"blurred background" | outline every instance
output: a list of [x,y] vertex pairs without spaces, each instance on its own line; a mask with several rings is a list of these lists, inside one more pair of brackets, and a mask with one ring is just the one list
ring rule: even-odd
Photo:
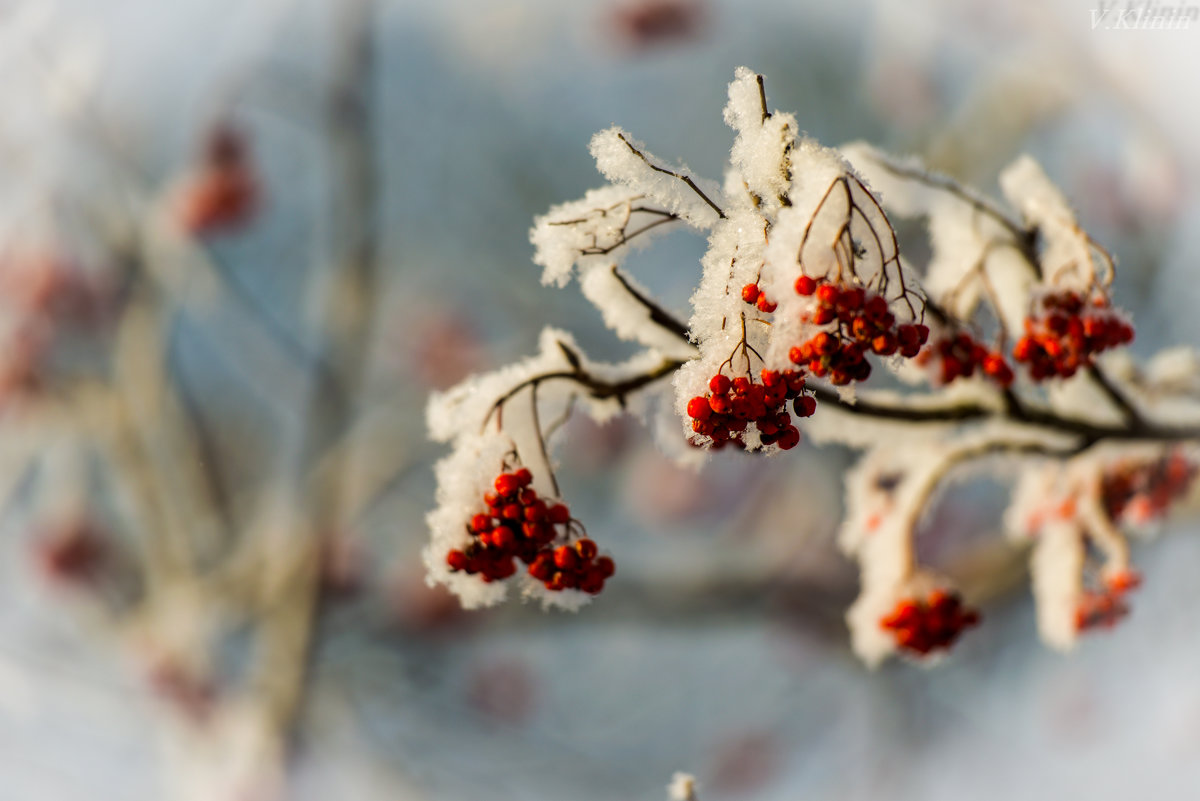
[[[702,799],[949,799],[1185,797],[1200,786],[1199,537],[1186,515],[1134,555],[1146,578],[1128,621],[1064,658],[1038,644],[1021,556],[1001,541],[1002,498],[987,484],[960,487],[931,512],[921,546],[982,605],[985,621],[935,670],[898,662],[871,673],[850,656],[842,615],[858,579],[832,543],[846,453],[806,447],[770,462],[725,452],[694,474],[657,452],[634,421],[572,422],[559,476],[565,497],[619,566],[604,596],[575,616],[519,605],[470,614],[425,584],[420,559],[439,449],[424,438],[427,393],[532,352],[542,324],[568,327],[597,358],[627,354],[578,293],[542,288],[527,237],[533,216],[603,183],[586,152],[591,133],[614,123],[699,174],[719,178],[732,137],[720,117],[735,66],[763,72],[770,101],[826,145],[864,138],[993,192],[1000,167],[1029,151],[1075,202],[1083,225],[1120,260],[1116,298],[1138,322],[1137,355],[1200,341],[1195,255],[1200,249],[1200,19],[1177,30],[1106,29],[1092,0],[844,2],[697,0],[257,0],[0,0],[0,503],[0,799],[492,799],[660,799],[674,770],[696,774]],[[633,273],[683,313],[705,243],[678,232],[629,262]]]

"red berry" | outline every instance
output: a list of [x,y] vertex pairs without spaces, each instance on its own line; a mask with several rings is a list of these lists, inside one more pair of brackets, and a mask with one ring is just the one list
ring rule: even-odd
[[956,358],[952,356],[946,356],[942,362],[942,366],[941,379],[943,383],[949,383],[965,373],[962,363]]
[[711,379],[709,383],[710,390],[717,395],[722,395],[729,391],[731,381],[726,376],[718,374]]
[[993,353],[986,356],[983,361],[982,366],[984,373],[1004,386],[1011,384],[1013,377],[1012,371],[1002,357],[999,354]]
[[519,490],[521,485],[516,475],[505,473],[496,478],[494,484],[496,492],[501,496],[506,497],[515,493]]
[[550,526],[543,522],[533,522],[527,521],[521,524],[522,533],[525,538],[533,542],[541,544],[550,541],[554,536],[553,531]]
[[528,569],[529,574],[535,578],[542,581],[547,581],[553,576],[555,569],[553,557],[551,553],[547,551],[541,551],[536,557]]
[[570,570],[575,568],[578,564],[578,556],[575,550],[569,546],[564,545],[554,550],[554,562],[556,566],[563,570]]
[[551,506],[547,511],[547,521],[552,524],[559,525],[569,522],[570,518],[569,508],[562,503]]
[[596,559],[595,566],[602,576],[608,578],[614,575],[615,571],[615,562],[609,557],[603,555]]
[[692,398],[687,405],[687,412],[688,416],[698,421],[702,421],[708,419],[712,413],[712,409],[707,399],[700,396]]
[[579,589],[590,594],[597,594],[603,590],[605,579],[603,575],[598,571],[593,569],[586,572],[579,584]]
[[756,306],[758,310],[764,313],[773,313],[777,308],[777,303],[768,300],[766,294],[760,294],[757,299]]
[[462,550],[452,549],[447,555],[446,561],[451,570],[457,571],[464,570],[469,566],[469,559]]
[[507,551],[516,545],[516,538],[514,532],[508,526],[500,526],[493,530],[491,537],[492,545],[497,548]]
[[800,443],[800,432],[793,426],[789,426],[781,430],[777,444],[784,450],[790,450]]
[[493,567],[491,573],[492,577],[499,579],[505,579],[510,577],[516,573],[516,566],[511,556],[498,561]]
[[807,275],[801,275],[796,281],[794,287],[798,295],[805,296],[809,296],[813,294],[817,287],[816,281]]
[[872,295],[867,301],[865,305],[865,311],[867,316],[873,320],[880,321],[888,312],[888,305],[886,300],[880,295]]
[[852,287],[841,292],[838,301],[838,306],[844,309],[852,311],[860,309],[864,303],[865,295],[864,291],[858,287]]
[[478,534],[491,528],[491,516],[483,514],[477,514],[472,517],[470,525],[470,530],[474,533]]
[[837,317],[836,312],[831,308],[823,307],[816,310],[813,315],[812,322],[817,325],[823,325],[833,321]]
[[752,305],[760,297],[760,289],[756,283],[751,283],[745,285],[742,289],[741,294],[743,301]]
[[793,400],[793,409],[796,415],[800,417],[809,417],[815,412],[817,404],[815,398],[809,395],[803,395]]
[[1014,347],[1013,352],[1013,357],[1019,362],[1026,362],[1031,360],[1036,352],[1037,346],[1031,337],[1027,336],[1019,340]]
[[575,543],[576,550],[581,560],[585,562],[590,562],[597,554],[597,547],[593,540],[587,538],[583,538]]
[[885,332],[875,337],[872,341],[872,350],[876,353],[882,356],[889,356],[895,353],[897,349],[897,343],[895,337],[889,332]]
[[1106,584],[1110,591],[1120,594],[1127,592],[1138,587],[1141,583],[1141,576],[1135,571],[1126,569],[1116,572],[1106,578]]

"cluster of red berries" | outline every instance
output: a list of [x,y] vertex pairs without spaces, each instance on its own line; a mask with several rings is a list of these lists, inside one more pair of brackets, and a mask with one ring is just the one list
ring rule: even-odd
[[507,579],[517,572],[517,558],[529,566],[528,572],[551,590],[576,589],[597,594],[603,587],[604,580],[614,573],[614,564],[609,557],[596,558],[596,544],[587,538],[555,548],[551,545],[559,536],[559,527],[565,527],[570,521],[570,509],[563,503],[548,504],[531,486],[532,473],[526,468],[502,474],[495,479],[493,491],[483,497],[489,511],[473,515],[468,527],[474,539],[465,549],[451,549],[445,558],[452,571],[461,571],[471,575],[479,574],[484,582]]
[[777,303],[769,300],[766,294],[760,288],[757,283],[751,283],[745,285],[742,289],[741,294],[743,301],[754,306],[760,311],[764,313],[771,313],[775,311],[777,307]]
[[1076,606],[1075,625],[1077,631],[1099,628],[1111,628],[1130,612],[1125,599],[1126,594],[1140,585],[1141,581],[1139,574],[1130,570],[1123,570],[1107,578],[1103,589],[1085,591]]
[[1065,291],[1043,296],[1040,313],[1025,319],[1025,335],[1014,345],[1013,356],[1019,362],[1026,363],[1034,381],[1056,376],[1069,379],[1078,369],[1090,366],[1097,353],[1132,342],[1135,333],[1131,325],[1110,309],[1107,298],[1097,295],[1090,303],[1077,292]]
[[933,651],[948,649],[958,638],[964,630],[978,624],[980,618],[977,611],[964,606],[959,595],[943,590],[932,590],[924,600],[916,599],[902,599],[889,614],[880,620],[881,627],[891,632],[899,649],[923,657]]
[[1116,519],[1126,514],[1143,521],[1161,517],[1173,502],[1187,493],[1200,472],[1200,466],[1189,460],[1180,452],[1174,452],[1162,458],[1148,463],[1124,462],[1107,471],[1101,480],[1101,491],[1106,510],[1112,519]]
[[731,379],[719,373],[709,380],[710,394],[690,398],[686,408],[694,432],[710,439],[714,448],[721,448],[732,442],[742,442],[744,432],[750,423],[756,424],[763,445],[778,444],[784,451],[793,448],[800,443],[800,432],[793,423],[787,409],[787,402],[791,399],[793,412],[799,417],[810,417],[817,407],[813,396],[803,394],[806,382],[801,374],[793,370],[778,371],[762,369],[761,384],[744,375]]
[[897,324],[887,301],[883,296],[859,287],[835,284],[802,274],[795,282],[795,291],[802,296],[816,296],[817,307],[805,320],[816,325],[834,324],[831,330],[820,331],[804,343],[790,348],[789,358],[793,363],[807,368],[813,375],[823,378],[827,376],[833,385],[843,385],[868,378],[872,369],[865,357],[870,351],[884,357],[898,353],[907,358],[916,356],[929,337],[929,329],[921,324]]
[[554,591],[569,589],[578,589],[591,594],[597,594],[602,591],[606,580],[615,573],[614,561],[608,556],[599,556],[596,544],[590,538],[581,538],[573,543],[561,545],[553,550],[546,549],[539,553],[529,568],[530,575],[543,582],[547,589]]
[[917,363],[924,365],[936,357],[940,363],[940,383],[947,384],[960,377],[969,378],[979,371],[1002,387],[1008,387],[1014,379],[1013,371],[1000,353],[989,350],[963,331],[957,335],[939,338],[928,348],[921,352]]

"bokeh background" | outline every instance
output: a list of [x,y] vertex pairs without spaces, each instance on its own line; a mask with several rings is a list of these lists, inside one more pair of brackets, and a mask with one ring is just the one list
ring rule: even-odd
[[[533,216],[602,183],[586,152],[591,133],[614,123],[700,174],[719,177],[731,139],[720,118],[727,84],[739,64],[766,74],[769,100],[827,145],[865,138],[994,192],[998,169],[1024,151],[1034,154],[1077,205],[1082,223],[1119,258],[1118,302],[1136,316],[1139,357],[1168,344],[1200,344],[1196,259],[1200,246],[1200,21],[1181,31],[1109,30],[1093,25],[1093,0],[842,2],[699,0],[102,0],[0,0],[0,252],[50,247],[108,293],[109,333],[75,332],[41,382],[55,393],[88,379],[140,387],[115,365],[129,311],[148,292],[156,326],[127,329],[153,343],[130,359],[164,363],[206,467],[222,488],[224,526],[193,526],[189,579],[159,576],[136,554],[159,533],[125,525],[123,471],[79,433],[70,402],[45,415],[36,394],[6,403],[0,426],[5,492],[0,563],[0,799],[460,799],[660,799],[674,770],[695,773],[703,799],[1186,798],[1200,789],[1199,536],[1186,515],[1134,554],[1146,577],[1129,620],[1064,657],[1038,644],[1020,557],[1001,541],[997,488],[974,484],[949,495],[928,519],[922,547],[982,603],[986,623],[934,670],[898,662],[871,673],[851,657],[841,616],[857,580],[832,543],[846,453],[808,448],[769,462],[723,453],[698,474],[673,466],[633,421],[571,423],[560,480],[574,511],[617,559],[619,572],[601,598],[574,616],[519,605],[470,614],[424,584],[420,558],[439,448],[424,439],[423,410],[427,393],[532,352],[541,325],[567,326],[596,357],[627,353],[577,293],[541,287],[527,238]],[[236,129],[258,191],[245,220],[186,236],[171,227],[215,130]],[[329,443],[319,358],[352,369],[354,453],[333,465],[350,488],[307,536],[262,523],[311,508],[287,481],[318,466]],[[674,309],[685,310],[704,242],[680,232],[629,263]],[[84,516],[104,559],[84,578],[46,554],[56,529]],[[162,466],[197,457],[170,437],[172,416],[132,400],[132,437],[162,444]],[[312,593],[273,592],[291,552],[313,554]],[[340,303],[341,274],[372,264],[367,293]],[[275,652],[270,633],[299,620],[311,644]],[[260,700],[288,681],[299,694],[284,714]]]

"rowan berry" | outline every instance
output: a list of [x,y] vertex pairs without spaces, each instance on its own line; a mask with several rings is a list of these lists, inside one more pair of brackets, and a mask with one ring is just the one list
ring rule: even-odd
[[1113,573],[1106,578],[1105,583],[1108,590],[1113,593],[1122,594],[1130,591],[1140,586],[1141,582],[1141,575],[1132,569],[1124,569]]
[[492,531],[492,547],[502,550],[510,550],[516,546],[517,542],[517,537],[509,526],[503,525],[498,525]]
[[1078,292],[1063,291],[1043,295],[1024,324],[1025,334],[1014,346],[1013,358],[1027,366],[1031,377],[1036,381],[1051,377],[1069,378],[1082,368],[1090,367],[1097,353],[1132,342],[1134,332],[1131,326],[1108,307],[1107,299],[1098,294],[1089,304]]
[[592,569],[583,574],[578,586],[581,591],[591,594],[597,594],[602,591],[605,581],[605,577],[600,573],[594,569]]
[[692,398],[688,403],[686,409],[688,416],[698,421],[703,421],[708,419],[712,413],[712,408],[704,397],[698,396]]
[[1186,458],[1182,453],[1176,451],[1155,460],[1126,460],[1114,463],[1103,474],[1101,480],[1101,495],[1107,513],[1113,520],[1122,519],[1136,523],[1145,523],[1165,516],[1172,503],[1188,493],[1200,471],[1200,466]]
[[494,482],[495,491],[486,492],[485,498],[489,511],[472,515],[468,527],[473,537],[466,547],[449,549],[445,559],[449,570],[478,576],[485,583],[506,580],[517,573],[517,559],[527,565],[530,576],[544,583],[548,588],[561,590],[578,587],[592,593],[600,592],[604,582],[603,569],[592,563],[598,551],[594,540],[582,538],[574,542],[564,542],[569,534],[571,519],[568,507],[560,503],[547,504],[532,487],[533,475],[527,468],[521,468],[513,473],[502,473]]
[[793,411],[799,417],[809,417],[815,412],[816,406],[815,398],[809,395],[805,395],[796,398],[793,402]]
[[788,426],[779,432],[779,437],[776,443],[784,450],[790,450],[800,443],[800,432],[793,426]]
[[1075,613],[1075,627],[1078,632],[1102,627],[1111,628],[1129,613],[1129,606],[1124,602],[1124,591],[1099,590],[1101,591],[1084,591],[1077,602]]
[[569,546],[564,545],[557,548],[554,552],[554,561],[557,567],[564,570],[573,569],[578,565],[579,558],[577,552]]
[[447,555],[447,563],[452,570],[465,570],[469,564],[469,559],[463,551],[456,549],[452,549]]
[[496,492],[502,497],[507,497],[512,495],[518,491],[521,487],[519,479],[513,474],[505,473],[497,477],[494,483]]
[[899,600],[893,610],[880,620],[880,627],[892,633],[897,648],[918,656],[924,656],[934,651],[949,649],[965,629],[979,624],[979,615],[975,610],[965,607],[957,594],[935,589],[923,599],[906,598]]

